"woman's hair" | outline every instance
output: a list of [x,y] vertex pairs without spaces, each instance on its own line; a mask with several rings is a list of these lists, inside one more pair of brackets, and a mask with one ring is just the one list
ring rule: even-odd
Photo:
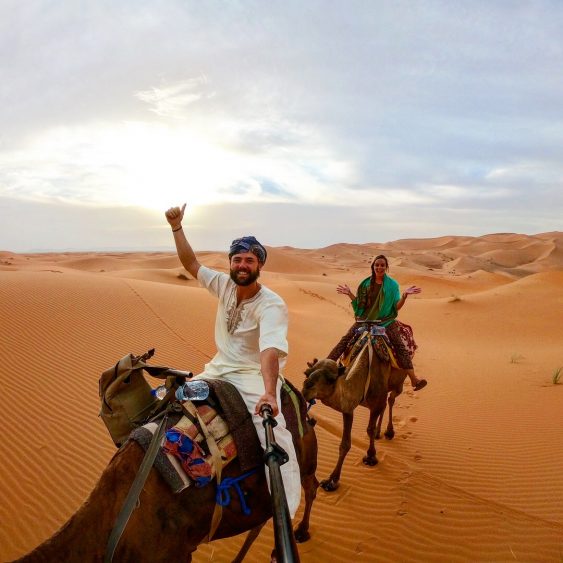
[[389,265],[387,257],[382,254],[375,257],[371,265],[372,277],[372,281],[375,281],[375,263],[378,259],[382,259],[385,261],[386,267],[386,271],[390,270],[389,269]]
[[371,265],[371,272],[372,272],[369,286],[367,291],[363,300],[365,302],[358,305],[366,310],[370,308],[374,301],[374,292],[376,285],[375,262],[379,259],[384,259],[386,266],[386,272],[389,268],[388,260],[386,256],[381,254],[375,257]]

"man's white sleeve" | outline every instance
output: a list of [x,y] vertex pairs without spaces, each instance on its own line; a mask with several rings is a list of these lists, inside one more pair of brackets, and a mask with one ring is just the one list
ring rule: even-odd
[[261,352],[269,348],[274,348],[278,350],[278,356],[283,357],[287,356],[288,350],[287,334],[288,324],[288,314],[286,305],[281,301],[278,303],[271,303],[266,307],[260,320],[260,327],[259,348]]
[[230,277],[226,274],[201,265],[198,271],[197,278],[201,286],[207,288],[214,296],[219,297],[223,293]]

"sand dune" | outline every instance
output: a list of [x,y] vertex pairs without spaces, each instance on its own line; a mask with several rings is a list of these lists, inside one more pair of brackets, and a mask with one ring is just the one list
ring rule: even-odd
[[[563,385],[551,382],[555,370],[563,366],[563,233],[505,234],[398,241],[360,245],[342,244],[320,249],[271,248],[262,281],[284,297],[290,310],[290,354],[285,375],[299,386],[307,359],[324,356],[353,321],[348,299],[335,292],[336,283],[355,285],[369,274],[369,262],[381,250],[389,255],[392,275],[404,286],[416,283],[424,289],[401,310],[401,319],[413,326],[419,347],[414,364],[430,382],[426,390],[415,393],[407,385],[395,408],[396,439],[377,443],[379,466],[367,468],[361,463],[367,444],[368,410],[356,410],[352,448],[345,463],[340,490],[330,494],[320,490],[312,517],[312,539],[299,547],[302,561],[561,561],[563,550],[563,447]],[[198,372],[213,354],[214,299],[184,272],[174,253],[84,253],[16,254],[0,251],[1,378],[3,385],[4,438],[0,443],[0,561],[9,561],[25,553],[55,532],[84,500],[116,449],[98,415],[98,379],[101,372],[126,354],[157,348],[153,362]],[[327,477],[337,459],[341,415],[319,403],[313,408],[320,443],[318,478]],[[200,547],[194,561],[230,561],[244,540],[238,537]],[[267,561],[274,540],[270,524],[253,547],[247,561]],[[211,251],[199,254],[202,263],[226,269],[226,253]]]

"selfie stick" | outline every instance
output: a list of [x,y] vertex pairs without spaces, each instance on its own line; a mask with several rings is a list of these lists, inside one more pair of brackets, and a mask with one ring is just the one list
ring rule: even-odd
[[275,442],[273,430],[277,423],[273,416],[271,405],[266,404],[261,407],[260,412],[264,419],[262,423],[265,429],[266,439],[266,448],[264,459],[269,471],[274,527],[275,544],[277,556],[282,563],[299,563],[299,558],[297,547],[292,529],[291,520],[281,474],[280,467],[289,460],[288,454]]

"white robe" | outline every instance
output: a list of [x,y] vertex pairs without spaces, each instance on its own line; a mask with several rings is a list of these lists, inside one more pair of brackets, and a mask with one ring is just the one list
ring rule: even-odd
[[[229,275],[201,266],[198,272],[198,279],[201,285],[206,288],[219,299],[215,328],[215,337],[217,352],[213,359],[205,365],[203,372],[196,377],[224,378],[238,389],[253,419],[262,447],[265,448],[265,431],[262,417],[253,413],[259,399],[265,391],[260,362],[260,353],[269,348],[275,348],[278,352],[280,371],[276,392],[278,404],[281,408],[280,392],[282,381],[281,373],[284,366],[288,350],[287,335],[288,319],[287,308],[283,300],[275,293],[262,285],[260,290],[252,299],[244,300],[237,306],[236,297],[236,284],[231,280]],[[289,461],[280,467],[290,514],[293,519],[300,502],[301,490],[299,466],[291,435],[281,411],[276,418],[277,424],[274,430],[276,442],[288,453]]]

